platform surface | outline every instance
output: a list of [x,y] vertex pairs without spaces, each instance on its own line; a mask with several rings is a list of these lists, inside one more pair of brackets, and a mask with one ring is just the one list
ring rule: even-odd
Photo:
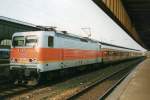
[[108,96],[106,100],[150,100],[150,58],[148,59],[147,59],[142,62],[136,67],[134,71],[133,70],[126,79],[109,95],[111,96]]

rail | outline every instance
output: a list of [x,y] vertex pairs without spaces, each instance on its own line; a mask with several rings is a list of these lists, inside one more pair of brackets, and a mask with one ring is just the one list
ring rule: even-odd
[[[108,79],[112,77],[117,74],[118,74],[123,71],[127,69],[129,67],[125,68],[116,72],[115,72],[110,75],[109,75],[102,79],[97,81],[90,85],[86,87],[82,90],[75,94],[69,97],[67,100],[74,100],[79,97],[86,93],[87,92],[91,89],[102,83]],[[104,100],[104,98],[106,98],[115,88],[120,82],[121,84],[121,81],[131,72],[129,71],[128,73],[123,76],[120,80],[115,83],[117,84],[115,84],[104,93],[105,94],[101,96],[100,99],[100,100]]]
[[99,100],[103,100],[108,97],[119,84],[128,76],[130,72],[129,72],[126,74],[118,81],[110,88],[101,96],[100,96]]

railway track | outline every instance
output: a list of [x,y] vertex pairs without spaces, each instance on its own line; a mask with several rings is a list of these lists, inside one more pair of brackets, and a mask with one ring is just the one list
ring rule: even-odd
[[[77,93],[69,97],[68,100],[104,100],[113,90],[130,72],[132,68],[126,68],[121,70],[120,70],[117,72],[115,72],[107,76],[102,79],[98,80],[90,85],[88,86],[87,86]],[[103,92],[105,93],[101,92],[99,93],[98,96],[100,98],[94,97],[92,96],[94,95],[88,95],[92,92],[89,91],[92,91],[93,93],[93,89],[95,91],[97,87],[97,86],[100,87],[97,91],[105,91]],[[109,82],[113,83],[111,84],[113,85],[108,88],[107,86],[107,89],[104,89],[104,87],[99,85],[103,84],[101,85],[106,84]],[[115,79],[113,78],[118,78],[115,82],[111,82],[111,80]],[[123,74],[120,76],[119,74]],[[119,76],[117,75],[119,75],[120,78],[117,77]]]
[[[123,70],[124,65],[127,65],[125,66],[129,67],[129,65],[134,66],[142,60],[133,60],[135,61],[131,61],[130,60],[130,64],[128,64],[129,62],[124,62],[123,64],[119,64],[107,67],[103,69],[97,70],[96,71],[84,74],[82,73],[81,75],[69,77],[70,78],[63,78],[65,79],[58,78],[57,80],[53,80],[53,82],[49,82],[45,84],[40,85],[35,87],[29,87],[19,86],[15,86],[11,84],[4,84],[0,86],[0,99],[5,99],[18,100],[22,99],[38,100],[53,99],[58,100],[63,99],[68,99],[75,94],[82,90],[86,88],[98,80],[102,79],[103,78],[107,75],[107,76],[111,74],[110,73],[114,72],[116,72],[117,69]],[[111,72],[109,73],[107,72]]]
[[107,98],[109,95],[110,94],[111,94],[114,89],[129,75],[130,72],[127,73],[120,79],[111,87],[101,96],[100,96],[99,100],[103,100]]

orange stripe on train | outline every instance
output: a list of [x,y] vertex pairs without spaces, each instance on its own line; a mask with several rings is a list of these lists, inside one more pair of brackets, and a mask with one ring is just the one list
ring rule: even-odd
[[100,57],[102,57],[102,52],[100,51],[92,50],[88,50],[72,49],[56,48],[15,48],[11,49],[11,58],[17,58],[15,59],[22,58],[31,58],[35,59],[34,58],[40,61],[54,61],[69,60],[85,59],[92,59]]

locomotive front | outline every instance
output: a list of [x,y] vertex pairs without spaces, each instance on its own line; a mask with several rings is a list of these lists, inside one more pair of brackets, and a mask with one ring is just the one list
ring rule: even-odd
[[39,44],[40,39],[38,35],[37,34],[29,33],[31,34],[24,32],[20,32],[22,33],[16,33],[13,35],[12,42],[10,57],[10,71],[12,78],[16,84],[20,84],[25,83],[25,84],[31,81],[32,84],[37,84],[37,81],[39,77],[40,68],[39,70],[38,65],[39,51]]

